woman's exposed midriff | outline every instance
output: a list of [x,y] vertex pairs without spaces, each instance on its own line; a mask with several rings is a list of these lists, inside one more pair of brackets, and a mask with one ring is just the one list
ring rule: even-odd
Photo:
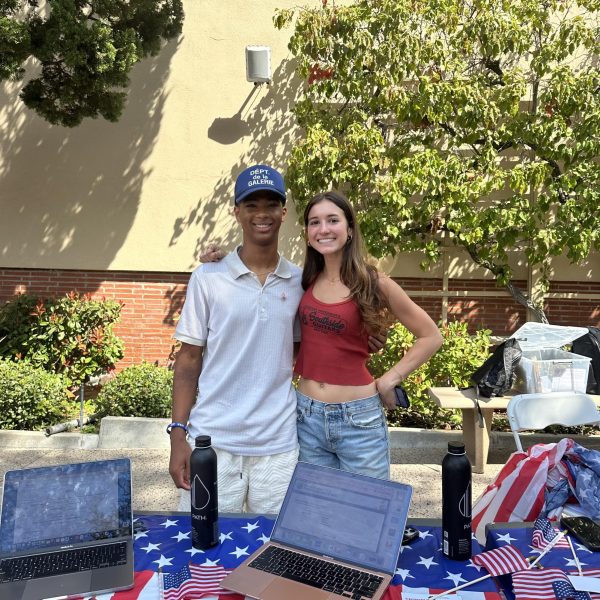
[[370,397],[376,394],[377,390],[375,382],[366,385],[354,386],[349,386],[330,384],[309,379],[301,378],[298,385],[299,391],[306,396],[325,403],[342,403]]

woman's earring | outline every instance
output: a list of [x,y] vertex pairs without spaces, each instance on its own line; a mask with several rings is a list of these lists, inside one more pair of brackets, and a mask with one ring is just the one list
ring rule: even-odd
[[352,235],[348,235],[346,243],[346,245],[349,245],[351,243],[352,239]]

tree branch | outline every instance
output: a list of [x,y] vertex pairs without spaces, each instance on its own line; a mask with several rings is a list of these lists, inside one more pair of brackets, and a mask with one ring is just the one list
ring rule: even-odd
[[540,151],[539,147],[536,143],[525,140],[524,139],[523,144],[528,147],[535,152],[537,156],[543,160],[551,166],[553,173],[553,175],[556,179],[563,175],[560,166],[556,160],[547,157],[543,155]]
[[[537,306],[527,295],[510,280],[504,286],[516,302],[533,312],[540,323],[548,323],[548,320],[542,307]],[[478,253],[476,247],[469,245],[464,246],[473,262],[492,273],[496,279],[504,274],[506,266],[502,265],[498,265],[488,260],[482,258]],[[456,234],[438,219],[434,219],[426,228],[421,227],[405,230],[415,235],[434,234],[440,231],[444,231]]]
[[[528,296],[510,280],[504,286],[515,300],[518,303],[532,311],[541,323],[549,323],[543,309],[534,304],[530,297]],[[481,258],[474,247],[469,245],[464,245],[470,256],[475,263],[488,270],[496,277],[503,274],[505,267],[501,265],[497,265]]]

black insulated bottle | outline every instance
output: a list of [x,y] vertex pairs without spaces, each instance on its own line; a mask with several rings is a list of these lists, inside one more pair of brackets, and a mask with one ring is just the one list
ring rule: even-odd
[[201,435],[195,438],[195,448],[192,453],[190,466],[191,496],[192,546],[198,549],[206,549],[218,544],[218,519],[217,456],[211,446],[211,436]]
[[442,462],[442,516],[443,554],[450,559],[459,560],[466,560],[471,558],[471,543],[472,539],[471,518],[472,493],[471,488],[471,465],[465,453],[465,445],[460,442],[448,442],[448,452]]

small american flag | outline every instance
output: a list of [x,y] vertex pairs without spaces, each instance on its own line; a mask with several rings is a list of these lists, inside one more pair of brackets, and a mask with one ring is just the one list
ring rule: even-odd
[[492,576],[496,576],[513,573],[525,569],[529,569],[529,564],[523,554],[517,548],[510,545],[506,545],[499,548],[478,554],[472,558],[472,562],[477,565],[485,568]]
[[545,569],[534,569],[517,572],[512,575],[513,589],[515,594],[516,600],[590,600],[590,596],[587,592],[575,591],[567,576],[561,569],[555,568],[547,568]]
[[[588,577],[600,578],[600,569],[595,569],[582,569],[581,575]],[[596,592],[589,592],[591,600],[600,600],[600,593]],[[580,575],[579,571],[573,570],[574,571],[569,571],[568,575]]]
[[[546,517],[539,517],[535,520],[532,537],[532,544],[534,547],[542,550],[559,535],[558,530],[554,528],[551,522]],[[569,548],[568,540],[564,537],[556,543],[554,547],[559,548]]]
[[[224,568],[218,565],[199,565],[191,564],[185,566],[177,572],[163,575],[163,596],[164,600],[169,600],[198,599],[214,595],[233,595],[234,593],[220,587],[220,583],[225,576],[232,571]],[[241,596],[235,594],[236,599]]]

